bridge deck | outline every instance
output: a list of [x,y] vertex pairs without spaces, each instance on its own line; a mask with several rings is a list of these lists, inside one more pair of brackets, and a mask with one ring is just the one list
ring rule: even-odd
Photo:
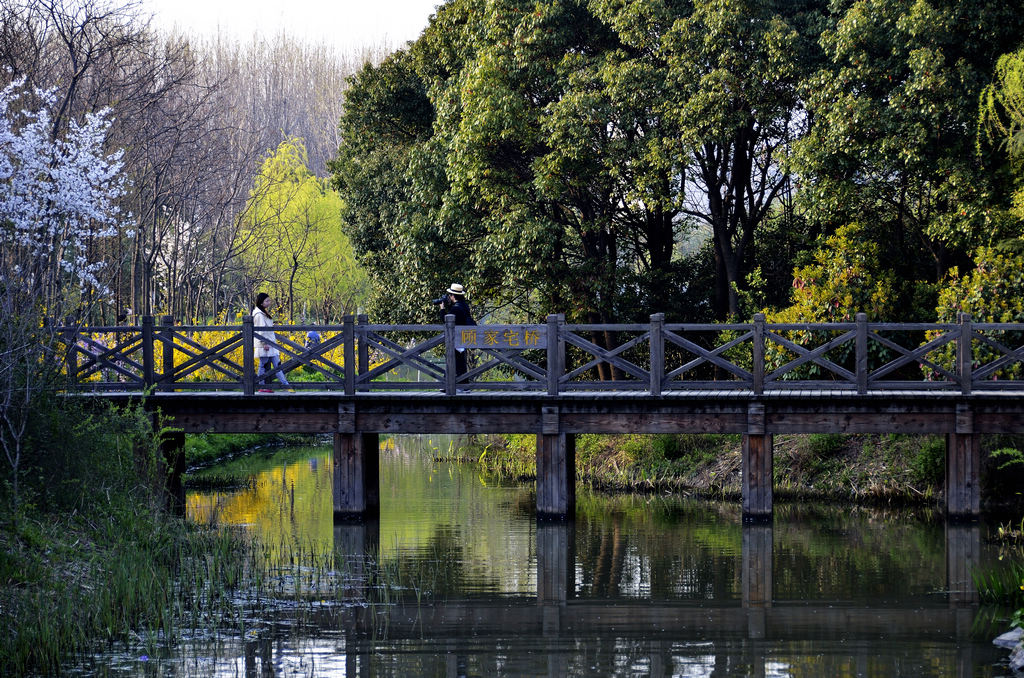
[[[349,396],[339,391],[297,391],[247,396],[238,392],[192,391],[162,392],[145,397],[146,407],[158,408],[186,432],[235,432],[244,431],[326,433],[376,432],[381,433],[760,433],[1013,433],[1024,432],[1024,393],[991,391],[969,395],[937,391],[871,391],[862,395],[846,390],[794,390],[770,390],[760,395],[749,391],[672,391],[655,397],[644,391],[567,392],[552,396],[539,392],[467,392],[449,396],[437,391],[373,391]],[[98,397],[116,402],[137,401],[140,395],[122,392],[99,392],[72,397]]]

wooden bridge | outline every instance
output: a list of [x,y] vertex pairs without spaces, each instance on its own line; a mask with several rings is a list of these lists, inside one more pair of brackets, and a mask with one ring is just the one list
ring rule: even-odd
[[[906,433],[947,435],[945,508],[950,516],[973,517],[980,512],[980,435],[1024,432],[1024,324],[975,323],[966,314],[956,323],[869,323],[863,313],[849,323],[771,324],[760,313],[748,324],[670,324],[659,313],[643,324],[573,325],[554,315],[544,324],[456,326],[452,315],[444,325],[378,325],[360,315],[331,326],[293,325],[274,327],[282,362],[276,371],[290,375],[291,390],[257,393],[253,319],[244,316],[239,325],[175,325],[172,317],[143,317],[137,326],[61,328],[69,392],[121,402],[141,399],[148,409],[160,411],[179,431],[166,439],[166,451],[180,470],[185,432],[268,432],[333,433],[335,519],[370,517],[379,511],[378,448],[381,433],[535,433],[537,437],[537,516],[572,516],[575,502],[575,435],[582,433],[717,433],[742,435],[742,500],[745,519],[765,519],[772,515],[772,438],[781,433]],[[471,352],[469,371],[456,375],[456,355],[461,349]],[[309,331],[319,332],[319,344],[303,341]]]

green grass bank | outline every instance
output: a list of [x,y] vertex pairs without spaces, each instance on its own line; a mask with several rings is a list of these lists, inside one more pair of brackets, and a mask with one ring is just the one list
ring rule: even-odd
[[[774,479],[776,499],[810,500],[878,504],[936,505],[943,491],[945,466],[945,440],[943,436],[814,434],[810,435],[779,435],[774,438]],[[576,437],[576,474],[578,482],[603,491],[674,492],[709,498],[739,497],[741,490],[741,437],[737,435],[581,435]],[[983,439],[983,503],[988,510],[1018,510],[1024,503],[1024,437],[990,436]],[[479,437],[473,449],[463,452],[463,456],[475,456],[488,472],[507,479],[533,479],[536,473],[534,435]]]

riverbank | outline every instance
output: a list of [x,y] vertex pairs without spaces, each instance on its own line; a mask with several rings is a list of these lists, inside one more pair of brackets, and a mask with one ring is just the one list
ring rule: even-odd
[[[941,497],[944,483],[945,441],[943,436],[810,434],[776,436],[774,442],[775,498],[884,505],[935,505]],[[608,492],[674,492],[705,498],[735,498],[741,496],[741,437],[737,435],[581,435],[576,438],[576,481]],[[1024,437],[988,436],[983,441],[983,502],[987,510],[1015,510],[1021,506],[1024,466],[1011,452],[1024,448]],[[534,435],[479,436],[471,448],[461,454],[477,458],[487,472],[506,479],[534,479],[536,472]]]
[[247,434],[203,434],[186,434],[185,441],[185,455],[187,468],[191,471],[222,463],[240,455],[247,455],[257,449],[290,445],[306,445],[317,441],[317,435],[307,434],[255,433]]
[[149,416],[138,408],[95,407],[40,397],[32,409],[15,483],[6,478],[0,484],[0,628],[0,675],[57,675],[73,656],[88,656],[99,648],[122,647],[127,652],[148,655],[184,634],[230,623],[226,593],[232,588],[249,549],[235,534],[189,524],[166,510],[165,469]]

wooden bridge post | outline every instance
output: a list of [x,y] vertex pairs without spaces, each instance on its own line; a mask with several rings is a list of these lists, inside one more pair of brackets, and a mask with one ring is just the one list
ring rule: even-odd
[[652,396],[660,396],[662,391],[662,384],[664,372],[664,328],[665,316],[663,312],[650,315],[650,374],[649,391]]
[[74,390],[78,385],[78,332],[73,318],[69,317],[65,321],[65,339],[68,349],[66,359],[66,365],[68,386],[69,390]]
[[144,388],[148,389],[156,383],[155,371],[154,324],[154,317],[151,315],[144,315],[141,319],[142,347],[143,381]]
[[335,522],[342,522],[379,516],[379,435],[375,433],[343,433],[333,433],[333,510]]
[[[369,345],[366,339],[366,331],[365,327],[368,323],[368,317],[365,313],[357,315],[357,334],[356,332],[358,351],[358,374],[366,374],[369,370]],[[359,388],[360,391],[370,391],[370,384],[367,384]]]
[[254,321],[251,314],[244,314],[242,318],[242,353],[243,357],[242,366],[242,387],[244,395],[250,396],[255,394],[256,367],[254,341]]
[[559,327],[559,332],[557,344],[558,350],[558,364],[561,370],[565,370],[567,365],[566,356],[566,344],[562,335],[566,322],[566,318],[564,313],[557,314],[557,319]]
[[539,519],[558,519],[573,518],[575,510],[575,442],[574,435],[560,431],[558,406],[542,406],[542,430],[537,437],[536,463],[537,467],[537,515]]
[[954,432],[947,435],[946,466],[946,514],[953,518],[976,518],[980,512],[980,435],[974,432],[973,413],[965,402],[957,405]]
[[349,396],[354,395],[355,391],[355,379],[357,366],[355,344],[355,330],[353,316],[347,315],[343,317],[343,356],[344,378],[344,393]]
[[971,317],[970,313],[960,313],[959,318],[960,331],[957,340],[956,358],[958,374],[960,378],[961,392],[964,396],[972,394],[972,369],[973,365],[972,346],[972,340],[973,330]]
[[564,368],[564,343],[560,336],[560,316],[556,314],[547,315],[547,393],[551,396],[557,395],[559,388],[559,379]]
[[450,396],[456,394],[456,381],[457,377],[456,370],[455,329],[455,317],[452,313],[445,315],[444,335],[445,351],[445,393]]
[[867,314],[862,312],[858,312],[855,317],[856,325],[855,348],[855,371],[857,387],[857,393],[862,395],[867,393],[869,365],[868,360],[868,335]]
[[162,386],[157,390],[168,391],[173,391],[174,371],[174,339],[173,335],[174,315],[165,315],[161,317],[161,332],[164,338],[163,345],[162,374],[160,379]]
[[752,390],[757,395],[763,394],[765,365],[764,355],[765,349],[765,314],[761,313],[755,313],[753,320],[752,365]]
[[747,420],[747,430],[742,437],[742,503],[743,521],[748,522],[771,520],[773,512],[773,439],[771,434],[765,433],[765,409],[763,403],[753,402],[748,405]]

